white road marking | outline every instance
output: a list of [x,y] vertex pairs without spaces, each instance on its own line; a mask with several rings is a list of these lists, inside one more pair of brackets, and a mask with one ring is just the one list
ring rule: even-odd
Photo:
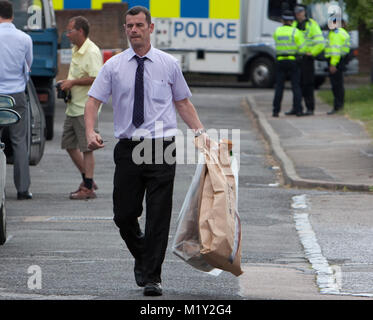
[[97,296],[85,295],[46,295],[40,294],[26,293],[6,292],[4,288],[0,288],[0,298],[17,299],[22,299],[43,300],[91,300],[97,298]]
[[29,217],[25,217],[22,222],[55,222],[62,221],[66,222],[73,221],[100,221],[105,220],[103,221],[109,220],[113,220],[113,217],[103,216],[33,216]]
[[113,220],[113,217],[109,217],[101,216],[102,217],[94,216],[59,216],[57,217],[53,216],[55,217],[50,217],[45,221],[67,221],[86,220]]
[[320,289],[320,293],[325,294],[347,295],[367,297],[373,297],[373,294],[367,293],[355,293],[342,292],[342,269],[338,266],[330,266],[326,258],[322,254],[321,248],[318,243],[316,235],[313,230],[309,218],[309,214],[306,212],[309,207],[309,202],[306,195],[293,196],[291,206],[293,209],[295,226],[304,249],[306,257],[309,261],[316,272],[317,278],[317,284]]

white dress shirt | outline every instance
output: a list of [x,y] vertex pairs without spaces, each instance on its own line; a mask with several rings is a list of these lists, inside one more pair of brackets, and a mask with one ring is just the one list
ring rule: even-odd
[[30,70],[33,58],[32,45],[32,40],[30,36],[16,28],[13,23],[4,22],[0,24],[0,94],[6,94],[19,93],[25,91],[26,79]]
[[137,67],[137,60],[133,57],[137,54],[130,48],[108,60],[101,69],[92,86],[88,93],[88,95],[101,101],[106,104],[112,95],[112,99],[114,118],[114,134],[116,138],[131,138],[135,137],[154,138],[170,137],[176,135],[177,123],[176,113],[174,101],[179,101],[191,97],[191,93],[176,59],[170,55],[158,49],[152,47],[145,56],[147,58],[144,62],[144,123],[137,129],[132,123],[132,119],[134,99],[135,76]]

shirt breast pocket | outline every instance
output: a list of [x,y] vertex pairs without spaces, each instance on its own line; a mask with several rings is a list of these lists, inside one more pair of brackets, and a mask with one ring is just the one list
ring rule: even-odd
[[171,91],[171,89],[168,83],[164,81],[160,81],[154,80],[152,82],[152,98],[154,101],[163,102],[167,101],[168,97],[169,98]]
[[74,62],[72,62],[70,68],[73,79],[78,79],[82,77],[83,73],[83,71],[81,67],[78,63]]

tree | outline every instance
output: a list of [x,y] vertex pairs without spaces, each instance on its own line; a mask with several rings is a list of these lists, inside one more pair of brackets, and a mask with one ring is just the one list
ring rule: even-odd
[[[364,36],[369,35],[373,30],[373,0],[343,0],[345,1],[333,1],[338,3],[343,2],[346,4],[346,11],[349,17],[349,22],[350,28],[354,29],[358,28],[360,32],[362,32]],[[331,2],[328,0],[307,0],[304,2],[308,4],[318,2]]]
[[369,39],[369,35],[371,38],[371,83],[373,83],[373,0],[345,0],[346,4],[346,10],[350,18],[350,24],[354,27],[359,29],[360,39]]

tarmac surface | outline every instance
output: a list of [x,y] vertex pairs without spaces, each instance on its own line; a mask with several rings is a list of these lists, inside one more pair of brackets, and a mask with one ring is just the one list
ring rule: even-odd
[[[171,242],[175,233],[178,214],[195,169],[187,164],[179,165],[175,181],[174,206],[169,245],[164,265],[164,295],[157,300],[324,300],[373,299],[373,253],[370,246],[373,242],[372,192],[367,191],[372,184],[372,141],[359,123],[339,115],[327,116],[328,106],[318,102],[315,116],[301,118],[283,115],[291,106],[291,92],[285,91],[281,116],[273,119],[271,110],[273,90],[217,88],[193,88],[192,99],[206,128],[237,128],[241,129],[240,148],[239,208],[243,237],[242,260],[243,275],[238,278],[224,272],[218,279],[196,271],[171,252]],[[64,107],[60,100],[56,120],[56,137],[47,144],[46,151],[40,165],[31,167],[34,199],[30,202],[17,201],[12,178],[12,168],[8,167],[7,192],[9,240],[0,250],[0,299],[144,300],[142,290],[137,287],[133,278],[133,259],[122,241],[112,220],[112,182],[113,170],[112,151],[116,142],[112,135],[112,108],[104,108],[100,116],[100,131],[108,141],[105,148],[96,153],[98,191],[96,200],[77,202],[68,200],[68,193],[80,183],[80,178],[67,155],[60,147]],[[28,289],[28,267],[38,265],[43,271],[42,289]],[[257,127],[261,130],[278,162],[274,165]],[[284,176],[285,186],[276,178]],[[186,126],[180,122],[180,128],[184,133]],[[257,125],[251,120],[256,117]],[[283,170],[278,174],[280,164]]]
[[352,120],[341,114],[327,115],[327,111],[330,111],[331,107],[317,99],[316,104],[315,115],[299,117],[293,116],[285,116],[285,112],[291,109],[292,96],[291,91],[285,91],[279,119],[272,117],[272,107],[273,91],[264,90],[262,94],[258,93],[247,96],[246,100],[248,109],[256,116],[259,127],[270,145],[274,156],[280,162],[284,176],[284,182],[292,187],[309,188],[323,188],[331,190],[373,192],[373,139],[368,135],[361,122]]

